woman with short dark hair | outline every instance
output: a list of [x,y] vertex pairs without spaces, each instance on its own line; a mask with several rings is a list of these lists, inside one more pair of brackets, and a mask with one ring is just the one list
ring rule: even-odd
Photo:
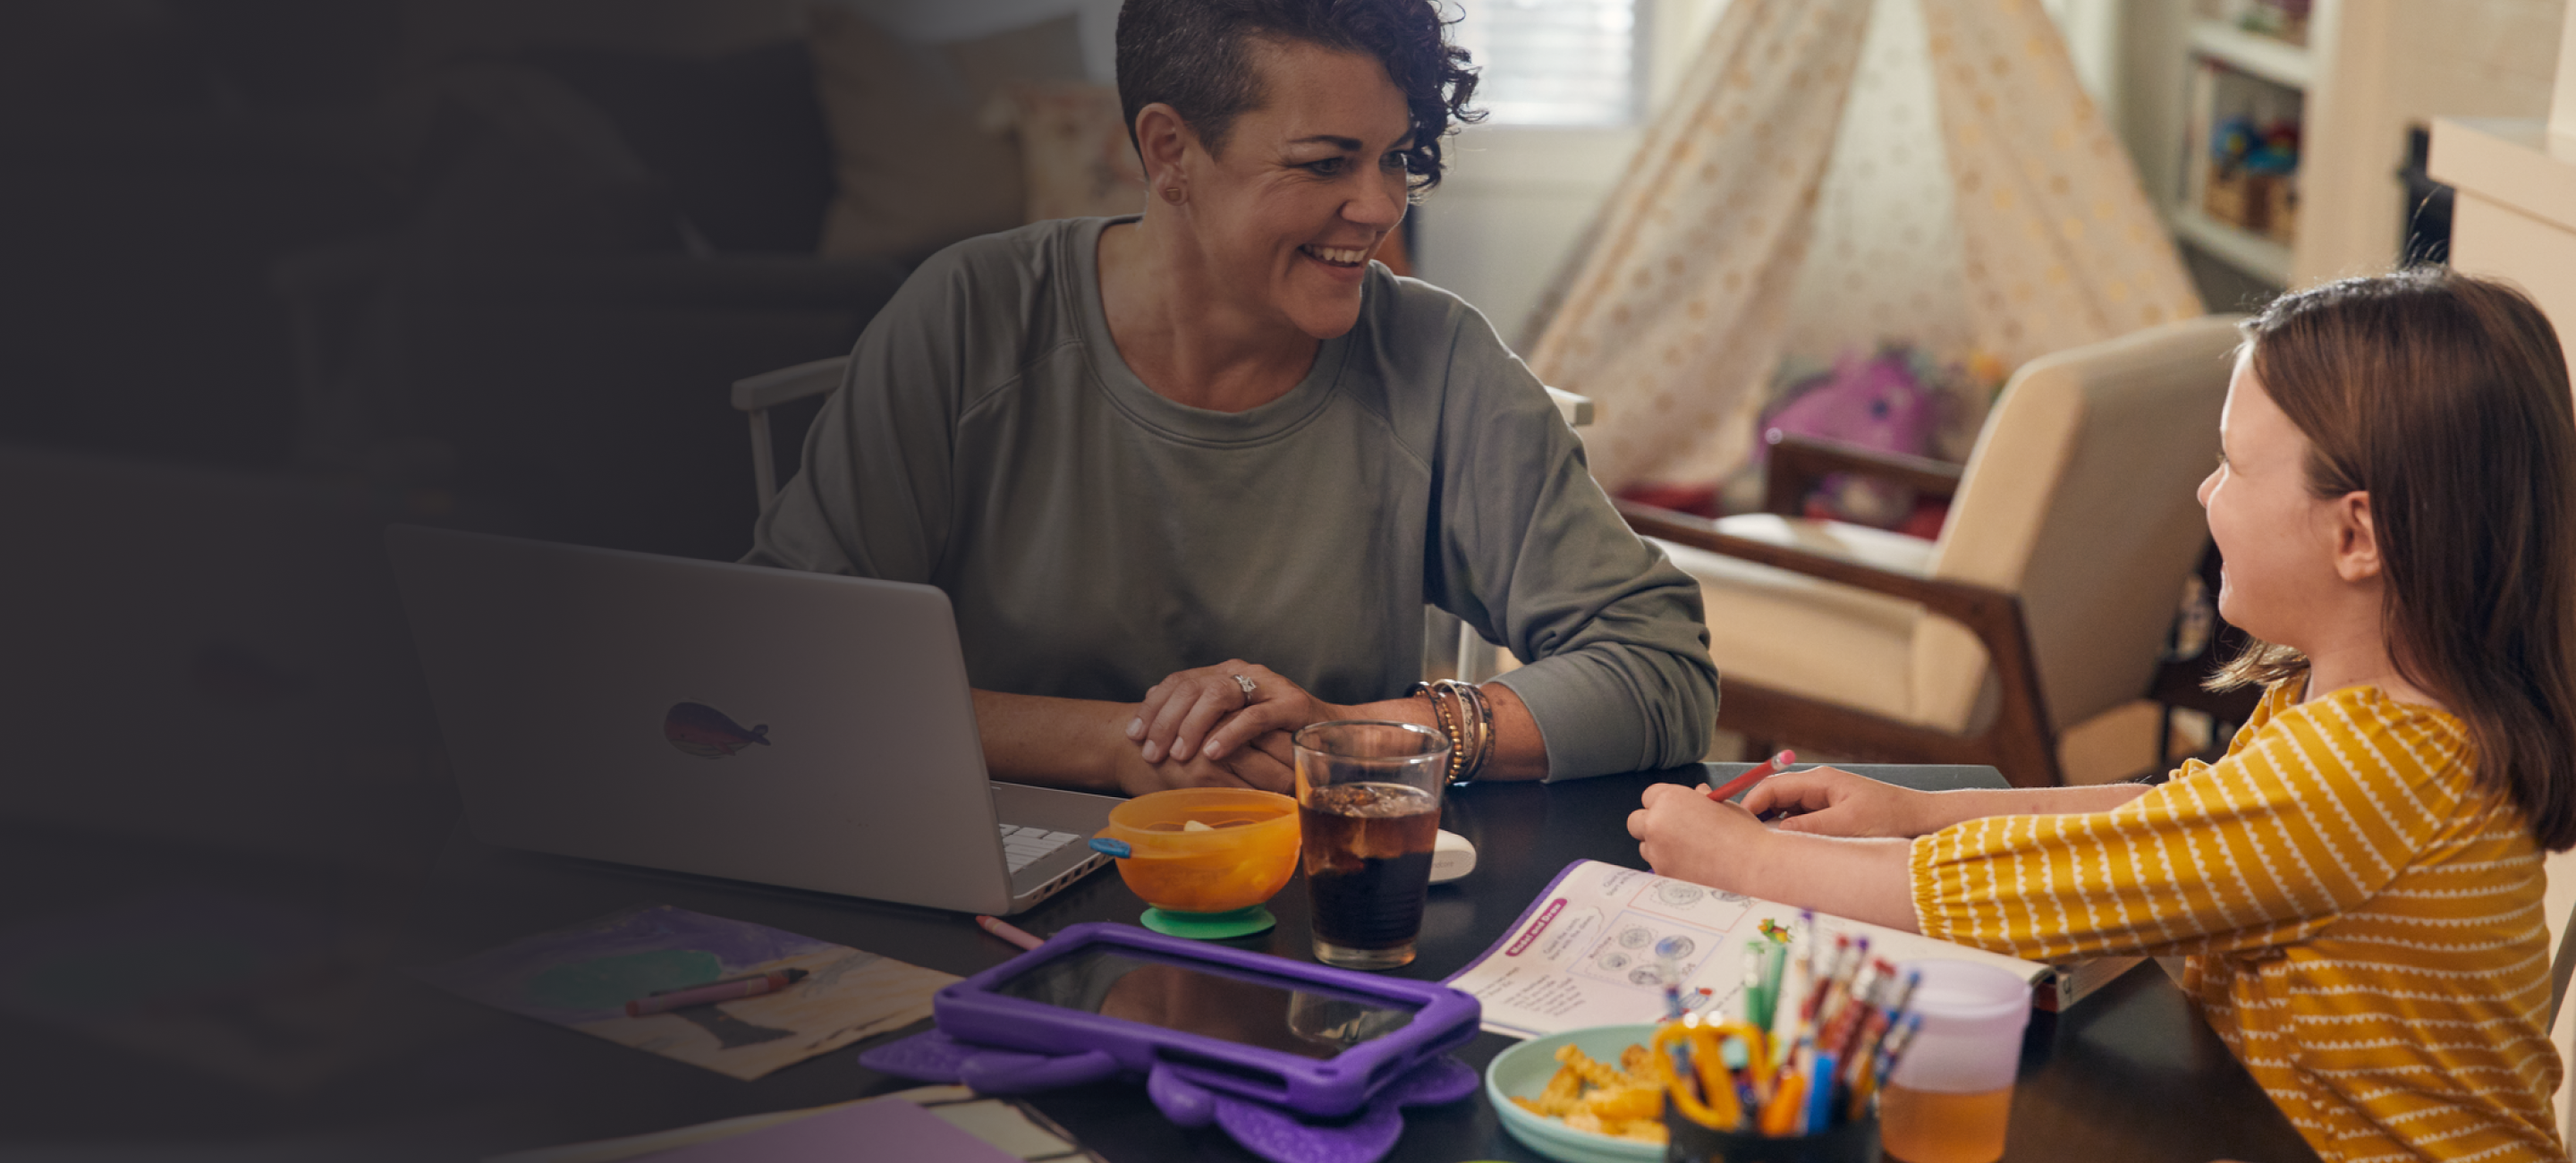
[[[956,245],[925,263],[858,341],[848,376],[809,434],[804,469],[762,517],[750,562],[936,584],[954,601],[990,770],[1001,778],[1131,792],[1202,783],[1289,787],[1288,731],[1327,718],[1397,719],[1442,728],[1457,740],[1457,778],[1561,778],[1693,762],[1705,749],[1718,698],[1695,585],[1620,522],[1544,389],[1475,311],[1452,295],[1369,262],[1416,194],[1438,181],[1443,137],[1467,117],[1475,79],[1429,0],[1128,0],[1118,22],[1121,97],[1151,195],[1142,216],[1045,222]],[[1455,613],[1529,664],[1493,682],[1408,693],[1419,673],[1425,602]]]

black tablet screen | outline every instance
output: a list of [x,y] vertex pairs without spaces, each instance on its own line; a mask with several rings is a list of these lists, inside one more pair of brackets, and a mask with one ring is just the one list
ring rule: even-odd
[[1326,1060],[1357,1044],[1405,1027],[1414,1017],[1413,1008],[1399,1001],[1343,994],[1300,983],[1151,958],[1110,947],[1094,946],[1050,960],[999,984],[996,994]]

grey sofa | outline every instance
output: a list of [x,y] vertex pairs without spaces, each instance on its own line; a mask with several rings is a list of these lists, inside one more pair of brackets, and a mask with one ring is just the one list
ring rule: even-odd
[[831,259],[814,254],[832,185],[831,161],[804,45],[783,41],[719,57],[656,58],[587,50],[542,51],[455,66],[425,99],[414,143],[416,192],[402,229],[387,236],[300,253],[277,263],[274,282],[294,317],[302,412],[297,446],[306,459],[401,482],[455,524],[621,548],[724,559],[743,553],[756,512],[740,418],[725,401],[733,379],[846,350],[908,273],[896,258]]

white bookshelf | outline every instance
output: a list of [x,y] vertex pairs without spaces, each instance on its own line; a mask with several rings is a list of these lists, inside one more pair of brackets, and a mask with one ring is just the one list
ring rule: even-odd
[[2305,91],[2314,79],[2308,48],[2273,37],[2247,31],[2217,20],[2196,17],[2188,27],[2187,41],[2191,52],[2284,87]]
[[2167,209],[2167,225],[2180,238],[2210,255],[2265,283],[2286,287],[2292,278],[2293,250],[2289,245],[2211,217],[2194,205],[2175,205]]
[[[2381,58],[2393,0],[2314,0],[2303,44],[2240,28],[2189,2],[2158,3],[2137,9],[2139,50],[2128,59],[2131,91],[2125,96],[2144,113],[2129,124],[2130,142],[2170,229],[2183,244],[2266,285],[2288,288],[2343,269],[2384,268],[2395,256],[2399,241],[2393,224],[2356,248],[2349,204],[2364,184],[2393,184],[2395,164],[2367,165],[2359,160],[2385,150],[2357,148],[2349,139],[2356,121],[2336,105],[2336,76],[2358,65],[2365,76]],[[2246,113],[2260,120],[2294,114],[2300,127],[2296,223],[2286,238],[2252,230],[2211,215],[2204,200],[2213,169],[2207,136],[2220,115]],[[2385,128],[2396,149],[2402,149],[2403,128],[2372,126],[2371,133]]]
[[2205,198],[2215,171],[2208,134],[2220,116],[2248,115],[2261,125],[2285,118],[2300,125],[2302,145],[2298,178],[2304,212],[2309,124],[2318,74],[2315,57],[2305,46],[2205,17],[2193,17],[2184,24],[2182,39],[2185,63],[2178,177],[2161,191],[2168,226],[2184,243],[2262,283],[2285,288],[2293,281],[2296,263],[2295,228],[2271,234],[2221,219],[2207,209]]
[[[2304,45],[2287,43],[2213,19],[2226,0],[2089,0],[2115,6],[2117,81],[2109,101],[2140,172],[2178,238],[2197,251],[2267,283],[2293,288],[2344,275],[2384,270],[2398,258],[2408,204],[2396,172],[2405,164],[2407,130],[2440,117],[2539,117],[2548,112],[2565,0],[2314,0]],[[2301,131],[2297,225],[2284,268],[2281,241],[2233,229],[2201,212],[2210,111],[2203,103],[2201,77],[2210,65],[2299,94]]]

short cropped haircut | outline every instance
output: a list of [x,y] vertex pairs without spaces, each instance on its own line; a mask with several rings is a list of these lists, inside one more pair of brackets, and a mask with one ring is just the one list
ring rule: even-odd
[[1221,152],[1234,118],[1263,104],[1250,43],[1257,36],[1376,58],[1405,99],[1411,116],[1410,189],[1417,195],[1437,186],[1442,174],[1443,139],[1460,125],[1483,119],[1470,103],[1478,80],[1466,50],[1448,42],[1436,0],[1125,0],[1116,25],[1116,69],[1123,114],[1133,143],[1137,117],[1147,104],[1168,103],[1213,152]]
[[[2418,267],[2387,276],[2347,279],[2284,296],[2246,324],[2255,379],[2310,443],[2305,473],[2310,494],[2322,499],[2367,492],[2384,576],[2381,632],[2403,677],[2443,701],[2469,727],[2480,785],[2506,792],[2550,852],[2576,847],[2576,542],[2576,413],[2562,350],[2551,324],[2531,301],[2510,286],[2437,267]],[[2280,682],[2304,674],[2307,661],[2292,649],[2257,643],[2212,683]]]

